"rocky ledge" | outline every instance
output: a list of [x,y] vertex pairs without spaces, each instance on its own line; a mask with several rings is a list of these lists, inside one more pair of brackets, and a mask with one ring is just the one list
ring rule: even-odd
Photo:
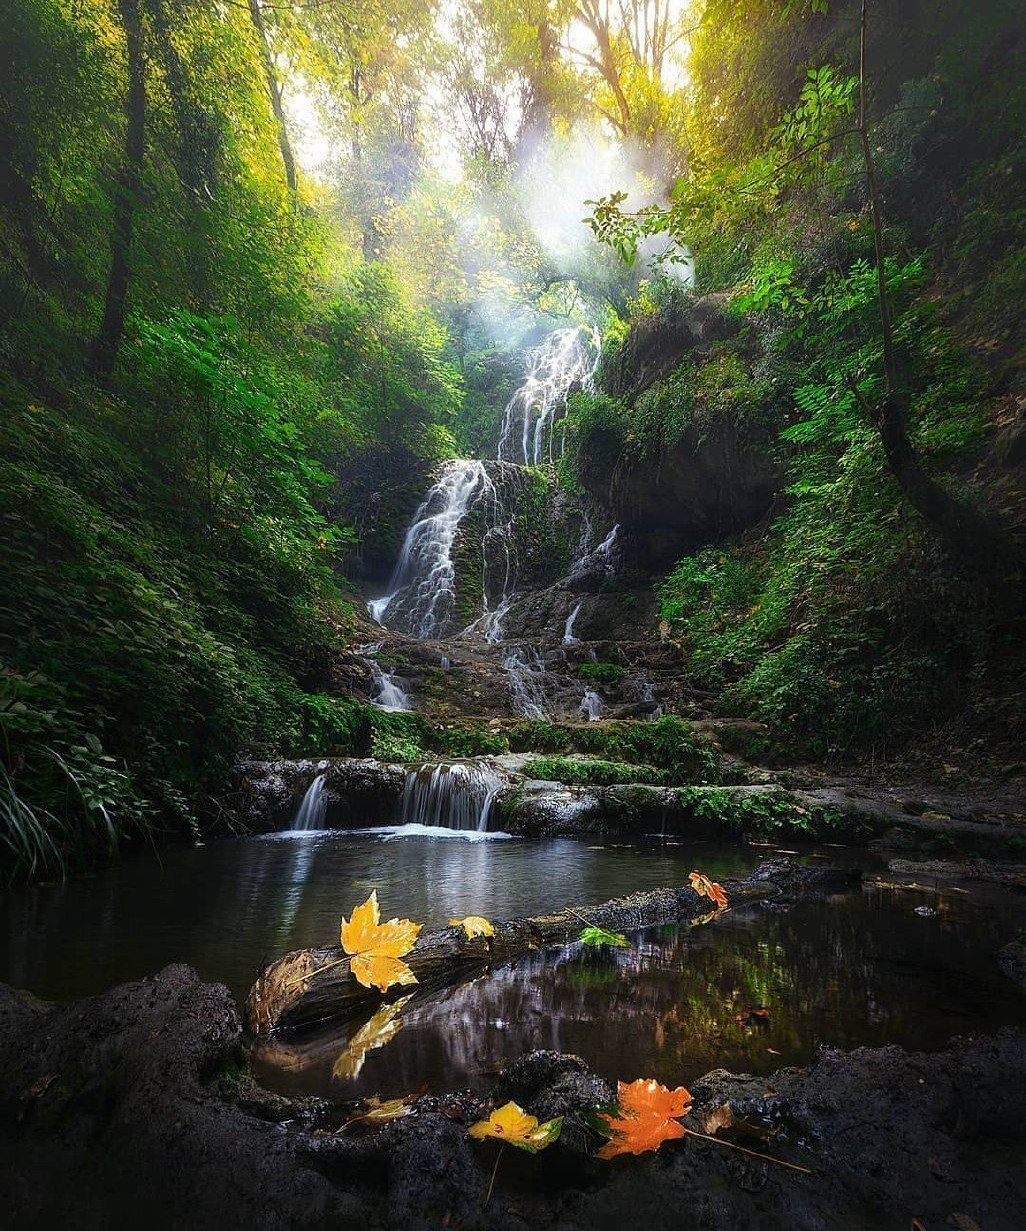
[[670,1143],[658,1154],[599,1163],[576,1114],[609,1100],[613,1091],[577,1058],[543,1051],[516,1060],[497,1080],[493,1100],[515,1099],[539,1116],[566,1115],[568,1127],[558,1144],[532,1159],[506,1150],[493,1196],[485,1201],[496,1149],[470,1141],[466,1127],[487,1108],[477,1096],[421,1097],[408,1117],[374,1131],[334,1131],[321,1103],[284,1101],[261,1090],[247,1077],[242,1027],[227,988],[202,983],[190,968],[172,965],[153,977],[68,1006],[51,1006],[0,985],[0,1186],[8,1225],[21,1227],[286,1228],[558,1228],[587,1230],[642,1225],[717,1229],[908,1228],[1012,1231],[1026,1225],[1026,1038],[1016,1032],[957,1042],[939,1054],[911,1054],[894,1047],[845,1053],[824,1050],[809,1069],[786,1069],[759,1079],[716,1071],[693,1083],[695,1103],[687,1125],[711,1131],[710,1114],[727,1104],[748,1135],[725,1129],[728,1138],[812,1170],[801,1174],[692,1138]]

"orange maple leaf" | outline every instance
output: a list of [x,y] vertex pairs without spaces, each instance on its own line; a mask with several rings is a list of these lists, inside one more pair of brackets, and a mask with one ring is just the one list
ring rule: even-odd
[[408,965],[402,959],[413,947],[423,926],[406,919],[393,918],[382,925],[375,889],[364,904],[354,907],[348,921],[343,917],[340,928],[340,943],[345,952],[351,956],[350,968],[355,978],[363,985],[385,991],[391,986],[415,984],[418,980]]
[[631,1083],[618,1082],[618,1101],[620,1114],[616,1116],[602,1114],[610,1132],[610,1139],[598,1152],[598,1157],[608,1159],[624,1153],[639,1153],[657,1150],[664,1141],[681,1138],[688,1132],[677,1120],[690,1110],[692,1099],[690,1094],[683,1086],[672,1090],[651,1079],[639,1079]]
[[705,897],[714,902],[718,910],[726,909],[728,903],[728,897],[723,887],[706,876],[696,871],[692,871],[689,876],[692,888],[700,895]]

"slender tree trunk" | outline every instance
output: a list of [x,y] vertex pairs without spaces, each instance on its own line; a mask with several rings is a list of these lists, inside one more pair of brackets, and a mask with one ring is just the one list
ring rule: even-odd
[[987,518],[961,502],[926,473],[909,436],[906,398],[900,388],[892,317],[885,270],[886,251],[882,207],[867,117],[867,74],[866,45],[868,0],[861,0],[858,133],[864,162],[874,236],[876,277],[881,327],[884,375],[884,393],[875,416],[888,465],[908,501],[933,528],[952,552],[983,567],[1021,567],[1010,540]]
[[211,116],[192,96],[188,70],[172,40],[165,0],[144,0],[151,18],[154,41],[160,60],[178,130],[178,146],[175,160],[179,178],[185,193],[186,223],[191,241],[186,255],[188,276],[195,300],[202,304],[210,300],[210,258],[207,219],[207,204],[212,200],[217,171],[217,150],[219,134]]
[[128,85],[125,98],[126,134],[124,157],[116,185],[111,243],[111,262],[106,291],[103,317],[98,331],[90,347],[89,358],[92,366],[101,377],[109,376],[113,371],[123,333],[126,301],[130,275],[130,256],[135,211],[140,193],[145,143],[145,117],[146,107],[143,35],[138,0],[118,0],[118,7],[126,37],[128,72]]
[[281,86],[278,80],[270,45],[260,9],[259,0],[248,0],[250,15],[259,40],[261,57],[272,108],[277,127],[279,145],[284,166],[286,181],[291,192],[295,194],[298,190],[298,184],[295,161],[288,133],[282,98]]

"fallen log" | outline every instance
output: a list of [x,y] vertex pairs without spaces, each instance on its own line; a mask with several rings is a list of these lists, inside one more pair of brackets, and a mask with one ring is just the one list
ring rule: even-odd
[[[493,938],[468,938],[461,927],[445,927],[423,934],[406,960],[418,979],[418,991],[430,991],[456,983],[483,969],[500,966],[528,950],[563,943],[579,934],[584,923],[623,933],[661,924],[693,921],[709,914],[712,904],[688,885],[629,895],[592,906],[570,907],[551,915],[496,921]],[[264,967],[248,995],[245,1010],[247,1030],[256,1038],[289,1037],[327,1024],[342,1022],[383,998],[378,991],[364,987],[351,975],[346,954],[338,946],[294,951]],[[787,896],[851,890],[861,883],[861,873],[854,869],[804,867],[789,859],[763,863],[744,881],[729,881],[725,886],[732,909],[756,901]],[[407,992],[399,986],[385,995],[387,1000]]]

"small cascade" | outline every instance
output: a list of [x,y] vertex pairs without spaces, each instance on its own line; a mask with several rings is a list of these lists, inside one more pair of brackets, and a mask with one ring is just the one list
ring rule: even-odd
[[371,697],[371,703],[381,710],[389,712],[403,712],[411,710],[410,698],[394,672],[386,672],[377,661],[369,658],[368,663],[374,680],[375,690]]
[[486,832],[493,803],[503,781],[492,767],[481,763],[454,762],[422,765],[407,773],[401,805],[401,823],[468,831]]
[[322,773],[314,777],[301,802],[291,827],[296,831],[323,830],[327,811],[326,774]]
[[497,458],[525,465],[537,465],[554,460],[555,425],[557,416],[575,385],[588,388],[593,378],[597,361],[598,339],[591,331],[578,328],[567,328],[554,331],[529,353],[525,380],[504,409]]
[[578,643],[578,639],[573,635],[573,627],[582,607],[583,603],[578,603],[573,609],[565,622],[563,638],[563,646],[570,646]]
[[649,716],[651,721],[655,721],[663,716],[663,708],[658,702],[655,692],[654,684],[650,681],[644,681],[640,695],[640,701],[646,704],[655,703],[655,707],[651,712]]
[[503,669],[507,674],[514,711],[522,717],[546,720],[549,716],[547,710],[546,682],[548,674],[538,648],[516,645],[505,649],[502,661]]
[[608,561],[619,536],[620,528],[620,524],[615,524],[609,533],[593,551],[592,556],[603,561]]
[[586,689],[578,711],[587,718],[589,722],[600,719],[604,709],[604,703],[598,693],[591,689]]

